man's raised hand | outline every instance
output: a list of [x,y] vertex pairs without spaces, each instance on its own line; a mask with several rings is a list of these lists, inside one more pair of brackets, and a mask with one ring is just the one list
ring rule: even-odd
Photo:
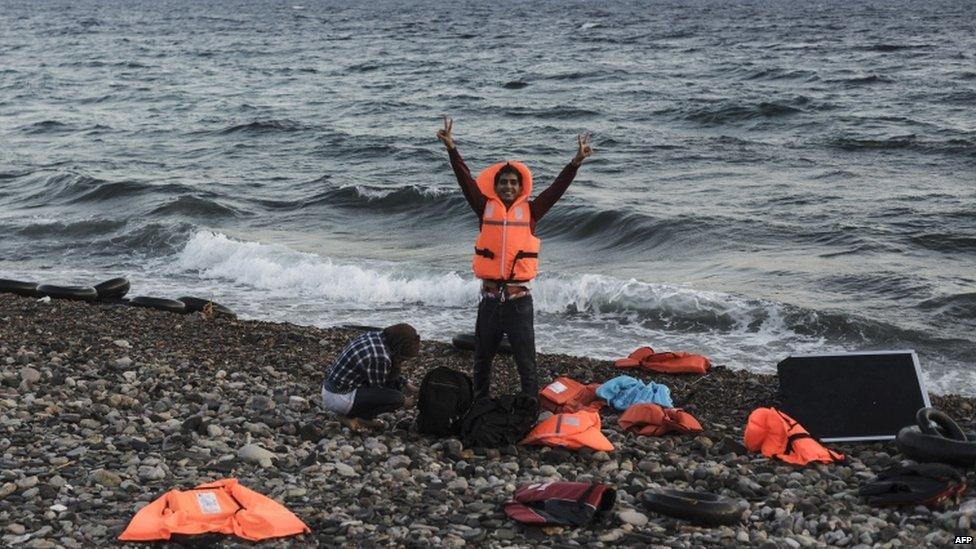
[[586,158],[592,155],[592,148],[589,144],[590,133],[586,133],[584,134],[578,134],[578,150],[572,161],[575,165],[579,166],[583,161]]
[[451,149],[455,148],[452,133],[453,121],[450,117],[444,116],[444,128],[437,131],[437,137],[444,144],[447,149]]

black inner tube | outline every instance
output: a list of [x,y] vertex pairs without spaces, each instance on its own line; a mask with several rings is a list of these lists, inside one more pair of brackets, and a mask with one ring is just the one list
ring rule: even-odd
[[26,297],[37,297],[37,283],[20,281],[8,279],[0,279],[0,293],[11,293]]
[[52,298],[59,299],[87,301],[93,301],[97,299],[98,295],[97,291],[92,287],[74,286],[61,286],[46,284],[42,284],[37,287],[37,294],[44,296],[48,296]]
[[94,287],[98,294],[99,300],[123,298],[130,289],[130,283],[125,277],[117,277],[98,284]]
[[967,441],[966,435],[960,426],[951,418],[946,414],[939,410],[929,407],[919,409],[916,415],[916,422],[921,432],[930,435],[944,437],[952,440]]
[[671,490],[666,490],[662,492],[653,492],[644,496],[646,507],[651,511],[673,517],[688,520],[694,523],[709,525],[733,525],[741,522],[741,509],[739,503],[717,495],[708,493]]

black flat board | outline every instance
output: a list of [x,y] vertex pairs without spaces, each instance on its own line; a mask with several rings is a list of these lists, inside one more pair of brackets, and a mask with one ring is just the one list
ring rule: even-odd
[[825,441],[857,441],[894,439],[901,427],[915,424],[915,415],[918,409],[929,406],[929,399],[922,383],[919,363],[915,352],[911,350],[813,355],[793,355],[780,362],[777,367],[783,411],[798,421],[815,437]]

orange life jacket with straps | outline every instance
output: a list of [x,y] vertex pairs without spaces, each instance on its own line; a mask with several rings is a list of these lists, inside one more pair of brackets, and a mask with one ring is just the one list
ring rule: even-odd
[[285,507],[271,499],[239,484],[237,480],[232,478],[200,485],[193,489],[184,491],[172,490],[164,494],[138,511],[118,539],[124,541],[169,540],[173,534],[191,534],[218,533],[237,536],[253,541],[300,534],[310,532],[309,528]]
[[626,431],[631,431],[639,435],[658,436],[671,432],[686,433],[695,433],[703,431],[701,424],[690,414],[678,408],[666,408],[654,403],[641,403],[630,406],[620,417],[618,421],[620,427]]
[[750,414],[744,434],[745,447],[750,451],[760,451],[767,457],[774,457],[791,464],[806,465],[814,461],[826,463],[845,461],[844,455],[825,447],[795,420],[786,414],[774,408],[758,408]]
[[[476,241],[472,265],[475,274],[479,279],[512,282],[527,282],[536,276],[541,241],[531,233],[531,215],[528,199],[532,186],[532,176],[528,168],[520,162],[512,161],[494,164],[480,173],[476,179],[479,190],[487,200],[481,219],[481,229]],[[506,207],[494,190],[494,179],[499,170],[508,164],[517,169],[521,176],[521,192],[510,207]]]
[[614,449],[612,443],[602,434],[600,417],[598,412],[590,409],[585,409],[578,412],[557,414],[541,422],[522,440],[520,444],[533,445],[531,444],[563,447],[569,449],[578,449],[585,446],[595,450],[610,451]]

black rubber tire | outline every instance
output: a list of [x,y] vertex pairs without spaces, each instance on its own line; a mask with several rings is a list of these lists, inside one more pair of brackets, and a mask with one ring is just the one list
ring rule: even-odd
[[946,438],[940,435],[934,435],[923,433],[918,426],[910,426],[901,429],[896,437],[896,444],[899,451],[907,457],[919,462],[933,462],[968,467],[976,466],[976,434],[972,433],[964,434],[969,439],[965,441]]
[[130,283],[125,277],[119,277],[108,280],[94,286],[98,294],[98,300],[119,299],[126,295],[130,289]]
[[159,298],[142,296],[137,296],[128,301],[129,306],[155,309],[170,312],[182,314],[186,313],[186,305],[181,301],[163,298]]
[[[452,344],[456,350],[475,351],[475,335],[470,333],[463,333],[461,334],[457,334],[452,340]],[[512,354],[511,346],[506,336],[503,336],[498,351],[503,354]]]
[[212,303],[213,307],[212,308],[214,315],[222,316],[236,317],[236,314],[232,310],[227,307],[215,302],[200,298],[183,296],[178,299],[186,305],[186,313],[202,312],[208,303]]
[[37,288],[38,285],[36,283],[20,281],[8,279],[0,279],[0,293],[10,293],[26,297],[38,297]]
[[[934,408],[927,407],[919,409],[916,415],[916,422],[922,433],[935,436],[940,436],[953,440],[966,441],[968,440],[962,428],[952,419],[944,413]],[[938,427],[933,427],[934,422]]]
[[721,525],[734,525],[741,522],[743,509],[740,503],[711,493],[670,490],[666,490],[662,492],[653,492],[644,496],[645,507],[653,512],[689,521],[695,524],[714,526]]
[[61,286],[46,284],[37,285],[37,293],[41,296],[48,296],[54,299],[60,299],[91,302],[97,300],[98,292],[93,287],[75,286]]

